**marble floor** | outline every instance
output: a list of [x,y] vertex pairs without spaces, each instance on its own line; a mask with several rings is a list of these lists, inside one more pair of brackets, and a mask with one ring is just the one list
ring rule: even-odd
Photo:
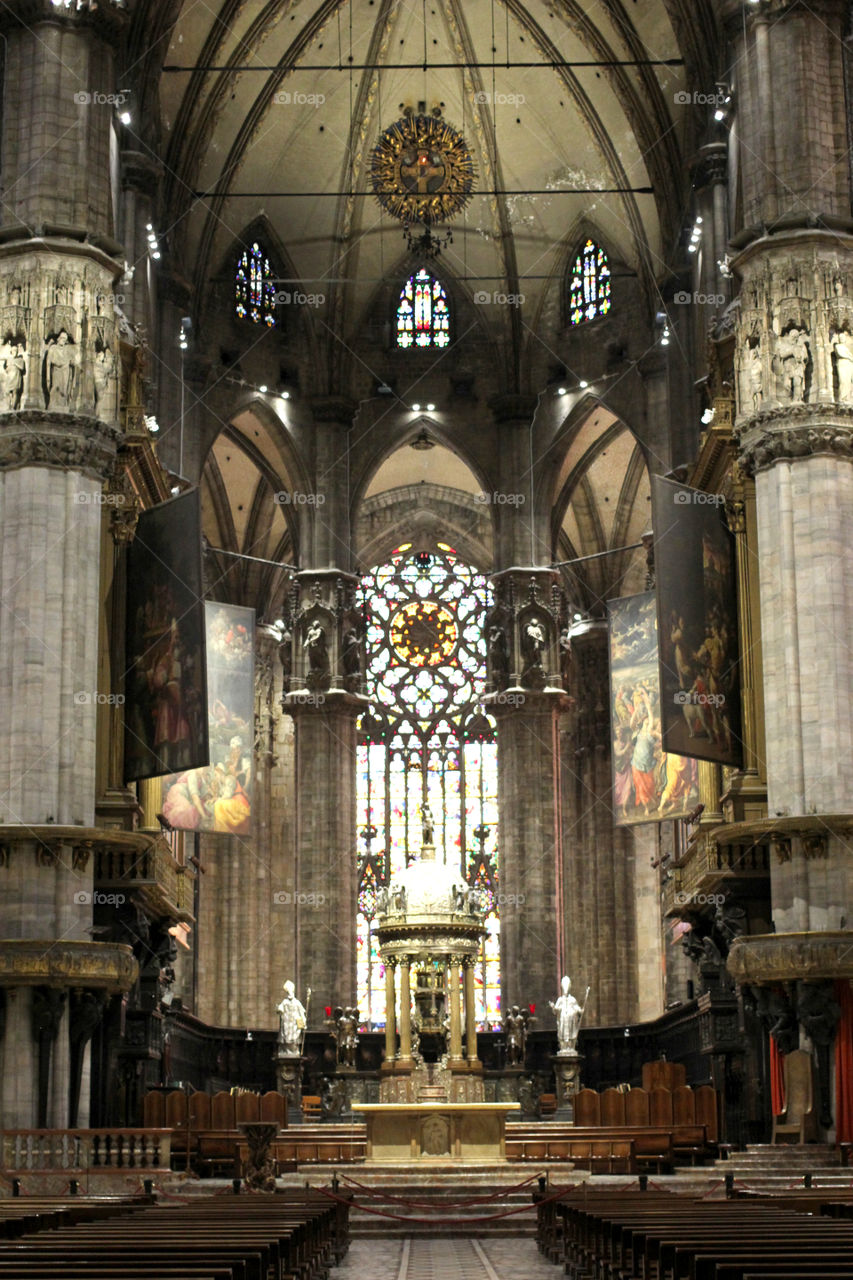
[[560,1269],[547,1262],[538,1251],[534,1240],[504,1238],[479,1241],[474,1236],[442,1239],[414,1238],[380,1240],[355,1238],[342,1265],[330,1271],[330,1280],[362,1280],[366,1275],[378,1280],[558,1280]]

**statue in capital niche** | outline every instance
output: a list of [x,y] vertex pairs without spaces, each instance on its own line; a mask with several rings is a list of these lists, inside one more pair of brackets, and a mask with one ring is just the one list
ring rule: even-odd
[[50,409],[70,409],[72,405],[78,362],[76,350],[66,330],[61,328],[55,339],[49,338],[44,358],[44,380],[47,402],[46,407]]
[[837,378],[837,401],[847,403],[853,402],[853,340],[848,332],[843,330],[834,333],[831,340],[831,344]]
[[574,1052],[580,1023],[584,1009],[571,993],[571,979],[567,976],[563,976],[561,983],[561,994],[555,1002],[549,1002],[550,1007],[556,1015],[557,1021],[557,1031],[560,1054]]
[[288,1055],[301,1055],[303,1037],[307,1022],[305,1009],[295,994],[295,988],[291,979],[283,983],[284,997],[277,1007],[280,1017],[278,1044],[280,1051]]

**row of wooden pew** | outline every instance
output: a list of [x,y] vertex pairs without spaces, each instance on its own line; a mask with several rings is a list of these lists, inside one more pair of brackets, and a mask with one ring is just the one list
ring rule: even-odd
[[[349,1214],[345,1196],[334,1202],[320,1193],[304,1189],[262,1197],[221,1195],[172,1206],[153,1205],[147,1198],[141,1203],[110,1205],[89,1202],[90,1214],[85,1213],[85,1202],[73,1206],[73,1221],[62,1221],[47,1231],[37,1228],[14,1239],[0,1238],[0,1280],[171,1280],[319,1280],[345,1256],[349,1242]],[[36,1218],[43,1207],[45,1219],[68,1208],[67,1202],[0,1201],[0,1223],[10,1223],[23,1216],[22,1205]]]
[[704,1125],[709,1143],[718,1142],[720,1119],[720,1105],[718,1092],[708,1085],[692,1088],[686,1084],[671,1088],[633,1088],[629,1090],[607,1089],[601,1092],[590,1089],[579,1090],[573,1101],[573,1117],[578,1126],[601,1126],[613,1129],[624,1126],[639,1127],[658,1127]]
[[695,1163],[717,1154],[717,1148],[709,1139],[704,1125],[635,1126],[603,1127],[550,1123],[546,1124],[506,1124],[506,1153],[508,1159],[524,1162],[570,1160],[579,1167],[605,1173],[631,1173],[650,1169],[659,1173],[670,1172],[676,1163]]
[[[798,1193],[788,1201],[786,1197],[719,1200],[698,1199],[667,1192],[591,1189],[587,1187],[572,1189],[556,1200],[537,1192],[539,1250],[576,1280],[593,1276],[603,1280],[767,1280],[771,1277],[795,1280],[820,1280],[853,1275],[853,1221],[821,1215],[815,1207],[822,1203],[816,1195],[804,1209]],[[845,1196],[823,1191],[823,1201],[844,1201]],[[846,1199],[853,1205],[853,1192]]]

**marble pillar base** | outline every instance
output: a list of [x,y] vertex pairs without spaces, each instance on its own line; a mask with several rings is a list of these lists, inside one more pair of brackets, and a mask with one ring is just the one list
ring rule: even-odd
[[461,1061],[450,1061],[447,1066],[450,1077],[450,1101],[456,1103],[481,1103],[485,1101],[483,1070],[482,1064],[477,1060],[465,1060]]
[[380,1081],[380,1102],[385,1103],[411,1103],[416,1101],[416,1085],[414,1076],[415,1064],[412,1059],[396,1059],[382,1062]]
[[557,1102],[556,1119],[573,1122],[573,1100],[580,1088],[581,1065],[584,1058],[574,1050],[553,1055],[552,1060],[556,1080]]
[[305,1059],[300,1055],[294,1055],[278,1052],[275,1059],[276,1067],[277,1090],[287,1097],[288,1124],[301,1123],[302,1119],[301,1103],[302,1099],[302,1072]]

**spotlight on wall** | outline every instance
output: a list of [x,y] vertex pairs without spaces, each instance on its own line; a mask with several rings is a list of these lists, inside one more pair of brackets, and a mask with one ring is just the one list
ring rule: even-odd
[[181,321],[179,337],[179,346],[181,350],[187,350],[189,343],[189,336],[192,331],[192,319],[188,316],[184,316]]
[[413,403],[411,407],[413,412],[418,412],[422,409],[420,403]]
[[436,407],[434,403],[426,403],[426,410],[429,412],[434,412]]
[[565,386],[561,386],[557,388],[556,394],[559,396],[564,396],[568,394],[568,390]]

